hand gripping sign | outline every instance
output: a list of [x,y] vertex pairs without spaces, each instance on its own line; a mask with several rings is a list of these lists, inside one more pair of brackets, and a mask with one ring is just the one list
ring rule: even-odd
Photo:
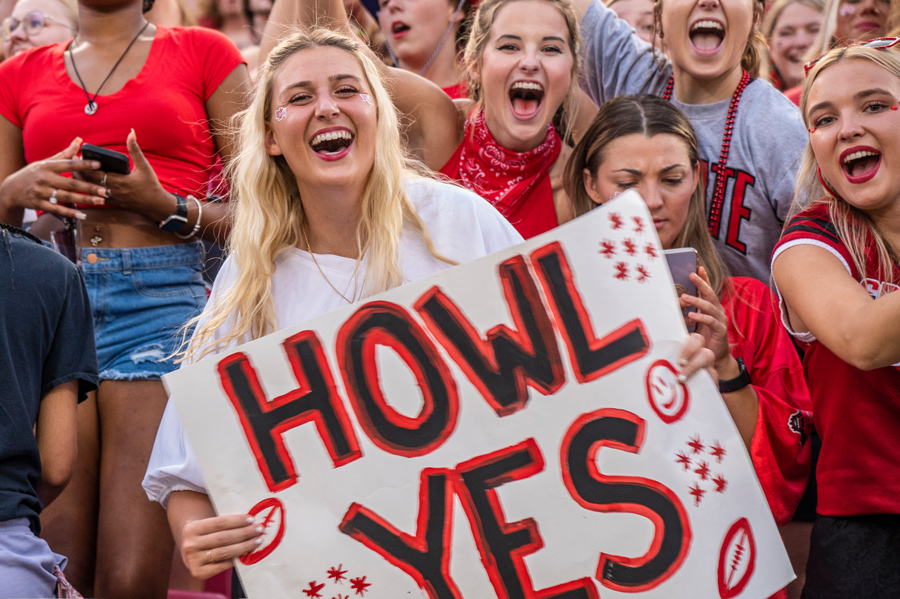
[[670,277],[645,205],[631,192],[584,217],[523,244],[371,298],[175,372],[165,377],[219,513],[251,513],[267,530],[263,545],[236,564],[250,597],[488,599],[583,599],[639,597],[766,598],[793,578],[779,536],[741,440],[712,382],[703,373],[681,386],[673,365],[686,334]]

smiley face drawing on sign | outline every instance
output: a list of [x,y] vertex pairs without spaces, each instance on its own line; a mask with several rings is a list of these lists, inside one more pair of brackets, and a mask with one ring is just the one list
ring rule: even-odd
[[240,562],[246,565],[252,565],[267,557],[280,543],[284,536],[285,522],[285,513],[283,503],[276,498],[270,497],[258,502],[247,514],[254,518],[256,524],[265,528],[262,538],[262,542],[257,549],[239,557]]
[[682,418],[686,413],[689,402],[689,389],[678,380],[678,372],[672,364],[665,360],[658,360],[649,367],[646,376],[646,388],[648,400],[655,413],[667,424],[672,424]]

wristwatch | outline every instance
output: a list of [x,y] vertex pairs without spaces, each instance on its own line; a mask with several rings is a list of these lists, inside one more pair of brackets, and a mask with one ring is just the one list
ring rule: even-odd
[[741,357],[737,357],[736,360],[739,367],[739,375],[731,379],[719,381],[719,389],[720,393],[729,393],[738,391],[751,384],[751,378]]
[[159,223],[159,228],[168,232],[178,232],[183,226],[187,224],[188,208],[187,198],[173,193],[176,200],[176,207],[175,212]]

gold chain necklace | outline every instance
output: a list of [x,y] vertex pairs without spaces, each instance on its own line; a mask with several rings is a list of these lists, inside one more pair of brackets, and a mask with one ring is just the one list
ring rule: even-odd
[[[343,294],[333,285],[317,262],[315,255],[312,251],[310,246],[309,237],[306,225],[306,218],[301,223],[301,229],[306,242],[307,250],[312,258],[314,263],[328,285],[341,297],[349,304],[354,303]],[[354,270],[354,278],[356,273],[356,267]],[[359,261],[357,261],[357,266],[358,268]]]

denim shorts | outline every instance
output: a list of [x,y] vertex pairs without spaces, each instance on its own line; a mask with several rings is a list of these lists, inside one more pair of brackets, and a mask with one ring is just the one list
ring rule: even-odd
[[183,326],[202,311],[207,295],[202,276],[203,248],[201,242],[127,249],[82,248],[81,263],[92,310],[101,380],[156,380],[177,368],[171,355],[179,348],[183,334]]

